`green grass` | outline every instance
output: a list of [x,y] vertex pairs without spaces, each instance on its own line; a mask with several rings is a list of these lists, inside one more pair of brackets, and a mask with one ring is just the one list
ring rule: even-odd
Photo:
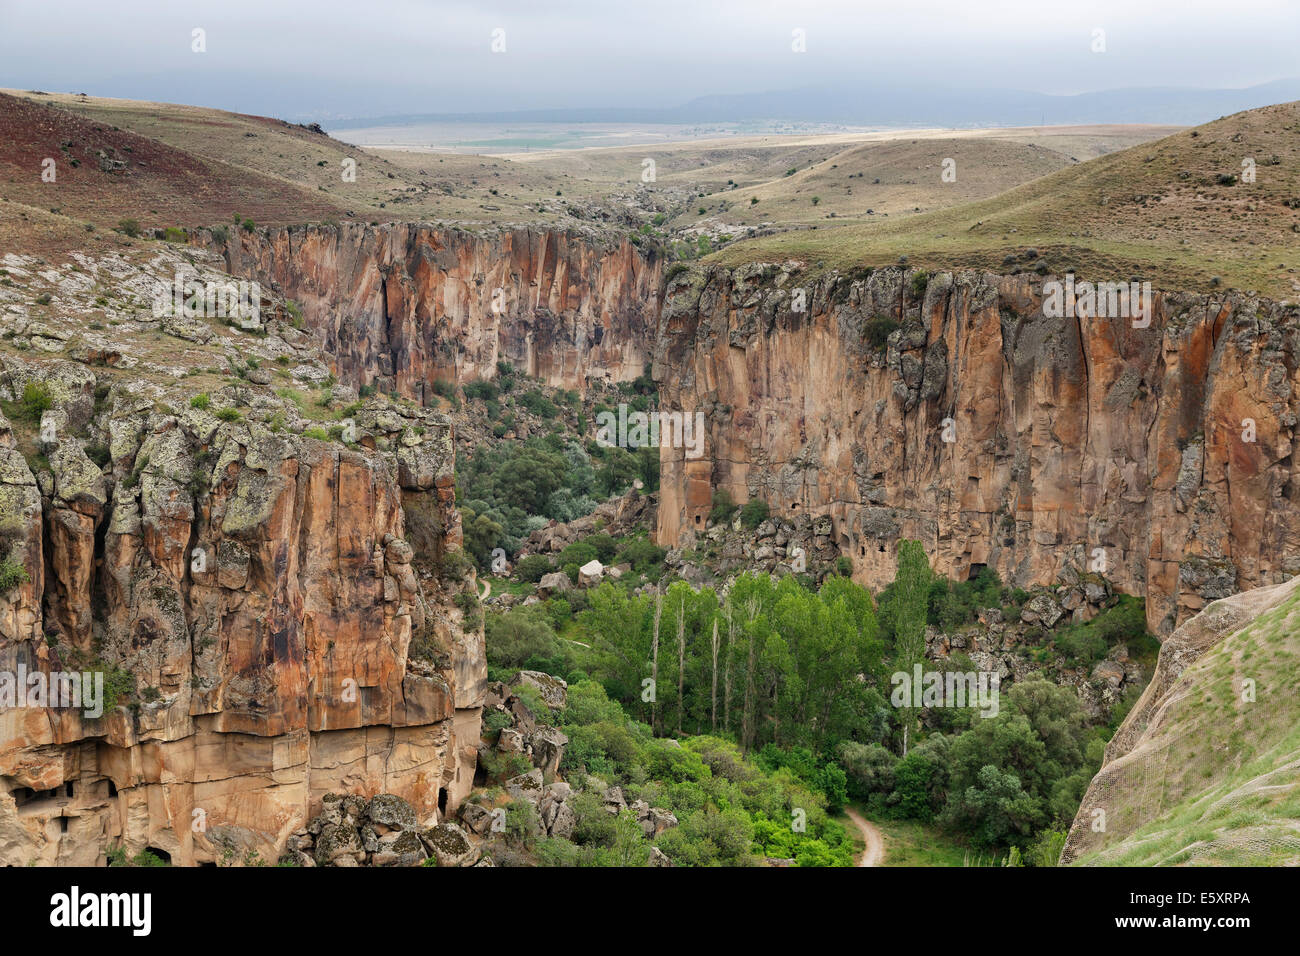
[[[1300,861],[1300,725],[1294,693],[1295,656],[1300,640],[1300,596],[1300,591],[1215,646],[1187,669],[1179,683],[1179,698],[1168,707],[1154,750],[1118,778],[1108,798],[1109,837],[1080,857],[1079,862],[1132,866],[1173,865],[1270,865]],[[1256,701],[1241,701],[1241,681],[1247,677],[1256,681]]]
[[[973,857],[972,851],[954,841],[950,836],[935,828],[914,821],[898,820],[884,820],[873,818],[861,804],[853,804],[855,810],[878,827],[884,838],[884,857],[882,866],[889,867],[965,866]],[[856,827],[846,819],[845,826],[857,840],[856,860],[862,849],[861,839]]]

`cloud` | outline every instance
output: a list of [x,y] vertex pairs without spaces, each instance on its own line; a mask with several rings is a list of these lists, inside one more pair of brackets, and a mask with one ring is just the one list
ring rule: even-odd
[[[128,7],[75,0],[57,5],[0,2],[0,85],[188,102],[294,118],[596,106],[668,106],[702,95],[855,84],[903,77],[929,85],[986,86],[1064,93],[1128,86],[1246,86],[1293,74],[1300,9],[1288,0],[1242,0],[1230,5],[1207,0],[1052,2],[1037,0],[917,0],[896,4],[841,0],[778,2],[774,0],[662,0],[612,3],[607,0],[436,0],[287,0],[283,2],[138,0]],[[1105,29],[1107,49],[1100,57],[1089,49],[1094,29]],[[207,53],[191,52],[191,30],[206,30]],[[791,30],[805,30],[807,53],[791,51]],[[492,53],[492,31],[504,30],[506,52]]]

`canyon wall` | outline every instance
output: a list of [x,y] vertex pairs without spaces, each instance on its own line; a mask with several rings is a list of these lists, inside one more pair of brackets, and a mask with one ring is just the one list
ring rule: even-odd
[[601,251],[572,236],[526,229],[487,238],[424,226],[343,225],[234,236],[222,250],[232,271],[268,282],[298,302],[347,383],[374,383],[424,402],[437,379],[490,377],[502,357],[553,385],[580,389],[591,376],[626,381],[651,358],[664,409],[706,414],[705,454],[691,459],[682,447],[663,447],[659,543],[686,546],[705,525],[715,490],[727,490],[738,503],[758,496],[786,515],[830,516],[829,542],[852,558],[857,579],[876,589],[892,580],[897,541],[910,536],[923,541],[938,571],[958,578],[989,565],[1016,585],[1051,584],[1067,565],[1102,574],[1122,590],[1147,596],[1149,625],[1163,635],[1212,600],[1300,572],[1300,519],[1295,515],[1296,309],[1242,294],[1154,294],[1150,325],[1136,328],[1129,319],[1049,319],[1043,313],[1042,277],[964,272],[926,276],[899,267],[806,279],[799,263],[691,270],[663,284],[660,263],[629,244]]
[[668,283],[653,368],[664,408],[706,413],[705,454],[692,460],[683,448],[663,447],[659,542],[689,546],[706,523],[714,489],[726,489],[738,504],[756,496],[784,515],[830,515],[832,541],[853,560],[855,578],[877,590],[892,580],[899,538],[919,538],[938,572],[960,579],[986,565],[1017,585],[1051,584],[1066,565],[1101,573],[1121,590],[1145,596],[1152,631],[1164,635],[1211,600],[1300,573],[1300,483],[1294,446],[1300,342],[1299,310],[1235,293],[1208,296],[1155,293],[1150,327],[1138,328],[1128,319],[1045,318],[1041,278],[968,272],[925,275],[897,268],[804,281],[794,264],[708,270]]
[[[455,809],[472,786],[486,673],[481,625],[467,630],[451,594],[435,576],[416,569],[459,548],[460,524],[454,505],[452,426],[442,415],[375,402],[354,413],[360,440],[351,448],[280,428],[283,406],[232,386],[251,406],[234,422],[182,401],[168,402],[147,382],[116,379],[110,391],[86,365],[73,362],[26,363],[0,356],[0,398],[12,401],[36,381],[55,396],[48,442],[0,417],[0,556],[19,581],[0,594],[0,674],[103,673],[109,686],[102,716],[49,699],[0,707],[0,863],[95,865],[116,844],[132,855],[148,847],[183,865],[259,855],[273,863],[289,834],[304,827],[327,792],[402,795],[428,823]],[[109,458],[102,471],[85,450],[98,444]]]
[[571,234],[528,228],[485,237],[421,224],[373,226],[345,224],[286,228],[268,234],[233,231],[226,243],[205,242],[224,255],[230,272],[271,285],[301,306],[305,324],[323,334],[323,349],[333,357],[339,379],[355,387],[372,384],[418,401],[428,401],[438,379],[465,382],[494,376],[499,359],[556,387],[581,389],[589,376],[624,382],[642,374],[651,356],[661,283],[660,260],[642,255],[629,241],[612,248],[597,247]]

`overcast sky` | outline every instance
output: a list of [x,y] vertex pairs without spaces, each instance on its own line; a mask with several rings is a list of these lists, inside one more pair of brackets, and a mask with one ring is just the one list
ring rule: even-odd
[[[0,0],[0,86],[189,103],[301,120],[425,113],[600,106],[668,107],[702,95],[889,82],[1071,93],[1130,86],[1241,87],[1299,74],[1300,0],[856,0],[477,0],[55,0]],[[195,27],[206,31],[206,53],[191,52]],[[793,30],[806,31],[806,54],[792,52]],[[1105,30],[1105,53],[1093,53],[1094,30]],[[504,52],[493,53],[493,30],[504,30]]]

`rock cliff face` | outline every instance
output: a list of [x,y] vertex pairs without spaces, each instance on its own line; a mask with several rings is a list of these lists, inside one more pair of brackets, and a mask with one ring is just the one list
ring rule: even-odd
[[267,234],[233,233],[228,242],[211,244],[225,255],[229,271],[273,286],[300,305],[307,325],[324,333],[324,349],[334,357],[339,378],[355,387],[371,384],[418,401],[428,401],[438,379],[464,382],[495,375],[499,359],[556,387],[581,388],[590,376],[621,382],[641,375],[651,355],[661,285],[660,264],[626,242],[615,248],[599,248],[567,233],[522,229],[487,238],[426,225],[369,226],[346,224],[284,229]]
[[[452,424],[432,411],[379,398],[349,406],[348,433],[332,437],[301,415],[291,390],[255,386],[258,376],[312,374],[320,356],[276,313],[255,336],[196,320],[181,331],[210,345],[167,345],[170,360],[193,365],[158,374],[151,361],[168,322],[126,305],[114,330],[116,371],[96,360],[0,357],[0,438],[0,864],[94,865],[112,845],[134,854],[147,847],[181,864],[277,857],[288,838],[318,812],[325,793],[396,794],[409,801],[426,825],[452,813],[472,787],[486,672],[481,625],[466,620],[474,578],[456,573],[461,528],[454,502]],[[103,675],[103,708],[33,696],[33,687],[67,673]],[[100,288],[88,281],[63,289],[53,309],[77,308],[77,288],[94,297]],[[242,374],[208,383],[225,347]],[[9,308],[4,320],[26,321],[22,304]]]
[[664,410],[705,414],[705,453],[692,459],[685,447],[664,447],[658,543],[689,547],[704,530],[714,491],[725,488],[739,504],[758,496],[787,519],[812,520],[818,549],[850,555],[856,579],[878,589],[892,579],[897,540],[919,538],[939,571],[960,578],[986,564],[1020,586],[1053,584],[1067,568],[1101,573],[1123,591],[1147,596],[1151,629],[1164,635],[1208,602],[1300,571],[1300,514],[1291,505],[1300,493],[1293,445],[1300,346],[1297,309],[1235,293],[1208,296],[1155,293],[1148,327],[1123,319],[1044,317],[1042,278],[968,272],[927,275],[899,268],[805,279],[798,262],[689,272],[670,281],[660,303],[661,266],[630,245],[599,253],[569,235],[523,230],[488,239],[424,226],[368,227],[346,224],[236,237],[223,250],[231,271],[267,282],[302,304],[307,325],[323,332],[341,378],[426,401],[434,379],[491,376],[500,357],[559,386],[579,388],[590,378],[631,379],[651,356]]
[[1052,584],[1066,567],[1097,571],[1123,591],[1147,596],[1150,627],[1164,634],[1210,601],[1240,590],[1278,582],[1300,570],[1300,481],[1293,443],[1300,358],[1300,310],[1234,293],[1212,296],[1155,293],[1151,326],[1137,329],[1129,319],[1045,319],[1041,279],[966,272],[926,276],[897,268],[803,282],[794,263],[711,271],[668,284],[653,365],[665,408],[706,413],[706,453],[692,460],[683,448],[663,447],[659,543],[687,544],[706,521],[714,489],[726,489],[738,503],[759,496],[778,514],[831,516],[826,538],[854,560],[855,578],[877,589],[892,580],[899,537],[919,538],[939,571],[961,579],[985,564],[1019,585]]

